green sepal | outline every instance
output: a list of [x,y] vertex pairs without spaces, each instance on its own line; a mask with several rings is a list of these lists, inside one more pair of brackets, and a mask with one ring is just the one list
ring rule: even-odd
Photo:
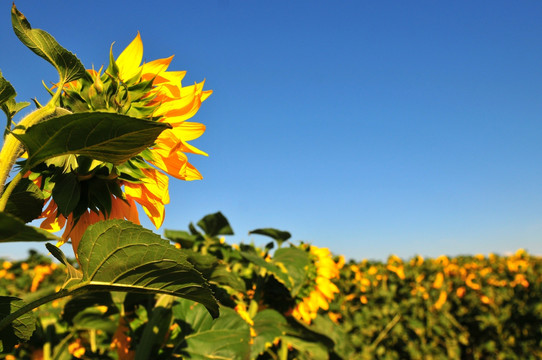
[[72,213],[79,203],[81,195],[81,185],[74,172],[69,172],[55,177],[55,185],[52,192],[53,198],[58,207],[58,212],[67,218]]

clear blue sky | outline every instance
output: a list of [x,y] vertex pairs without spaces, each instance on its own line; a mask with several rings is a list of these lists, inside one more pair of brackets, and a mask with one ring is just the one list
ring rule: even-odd
[[[193,120],[207,124],[207,133],[192,143],[211,155],[190,157],[205,179],[198,182],[171,181],[172,203],[167,207],[164,228],[186,229],[188,223],[220,209],[229,219],[236,234],[227,241],[264,243],[265,239],[247,233],[258,227],[273,227],[290,231],[295,241],[304,240],[356,259],[385,259],[391,252],[406,258],[418,253],[426,256],[510,252],[522,247],[538,255],[542,250],[542,1],[227,1],[50,1],[20,0],[15,3],[35,27],[47,30],[65,47],[76,53],[87,67],[107,64],[110,43],[114,42],[116,55],[141,31],[147,61],[176,54],[170,69],[188,70],[185,85],[206,78],[206,88],[214,91]],[[0,70],[19,92],[19,100],[48,98],[40,81],[57,81],[55,70],[20,44],[10,28],[10,1],[0,5]],[[1,244],[0,256],[24,256],[26,246]]]

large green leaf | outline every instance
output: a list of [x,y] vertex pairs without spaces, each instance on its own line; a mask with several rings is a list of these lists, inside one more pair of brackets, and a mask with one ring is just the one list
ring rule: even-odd
[[260,267],[265,269],[277,279],[281,283],[290,291],[294,285],[293,280],[287,273],[285,268],[282,268],[272,262],[268,262],[261,257],[255,254],[248,252],[241,252],[241,255],[247,260]]
[[39,29],[33,29],[28,21],[22,13],[13,4],[11,14],[12,23],[14,31],[20,41],[36,54],[51,63],[57,70],[59,74],[61,83],[64,83],[76,80],[85,75],[86,71],[83,65],[75,55],[62,47],[51,35],[44,31]]
[[24,221],[6,212],[0,212],[0,242],[32,241],[41,241],[60,240],[60,238],[44,230],[30,226],[25,225]]
[[271,261],[267,261],[255,254],[247,252],[240,253],[244,258],[265,269],[269,272],[290,291],[291,295],[295,297],[309,279],[307,269],[310,265],[311,261],[307,252],[295,247],[277,249]]
[[9,198],[5,208],[5,212],[12,214],[25,222],[29,222],[37,218],[41,215],[44,202],[43,194],[39,188],[33,182],[26,178],[23,178],[18,182]]
[[218,285],[225,285],[244,293],[246,290],[245,282],[236,274],[231,271],[227,264],[221,261],[214,256],[210,255],[206,255],[189,250],[183,250],[188,257],[188,260],[192,263],[197,270],[201,272],[206,279],[211,283]]
[[141,337],[145,341],[140,341],[136,349],[135,360],[145,360],[153,358],[158,355],[158,351],[163,343],[172,323],[173,317],[172,308],[173,298],[163,294],[158,300],[149,317],[149,319],[144,328]]
[[180,300],[178,304],[173,307],[173,313],[174,317],[182,329],[182,334],[186,334],[184,338],[178,339],[179,354],[188,359],[248,359],[250,352],[250,327],[235,311],[226,307],[220,307],[220,317],[213,320],[201,305],[185,300]]
[[234,235],[233,231],[227,219],[221,212],[216,212],[218,213],[210,214],[201,219],[197,224],[199,227],[205,231],[206,235],[213,237],[219,235]]
[[[35,329],[35,318],[32,312],[28,312],[13,321],[9,326],[0,331],[0,353],[5,352],[9,352],[19,341],[28,341]],[[0,318],[3,318],[11,313],[13,313],[19,309],[26,305],[21,299],[15,297],[3,296],[0,299]]]
[[37,124],[27,129],[24,134],[14,134],[24,145],[28,152],[27,167],[32,167],[50,158],[65,154],[75,154],[84,155],[94,159],[116,164],[122,163],[138,154],[145,149],[152,145],[160,133],[171,126],[165,123],[150,121],[113,113],[92,112],[63,115]]
[[308,252],[305,251],[296,247],[290,247],[288,248],[283,248],[276,250],[272,258],[273,263],[285,268],[288,275],[292,282],[292,287],[288,289],[291,291],[291,295],[295,297],[302,288],[307,285],[308,277],[308,272],[307,270],[311,264],[311,260]]
[[212,294],[207,282],[188,260],[186,254],[152,232],[130,222],[121,220],[107,220],[90,226],[85,233],[77,250],[78,259],[83,275],[79,285],[69,285],[74,286],[113,291],[128,291],[148,293],[162,293],[201,302],[214,317],[218,316],[218,305]]
[[285,334],[285,326],[287,325],[286,318],[278,312],[272,309],[265,309],[257,313],[253,320],[254,322],[253,328],[256,334],[251,350],[251,359],[255,359],[260,354],[264,352],[268,347],[272,345],[275,339],[279,338]]

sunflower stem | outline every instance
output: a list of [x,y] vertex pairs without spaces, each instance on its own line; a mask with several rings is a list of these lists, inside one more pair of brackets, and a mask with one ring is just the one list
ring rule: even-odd
[[22,143],[12,134],[24,134],[27,128],[55,115],[61,115],[69,112],[65,109],[56,106],[62,90],[60,85],[57,91],[45,107],[40,108],[23,118],[16,128],[6,136],[4,145],[0,152],[0,211],[4,211],[8,199],[14,188],[23,176],[18,175],[29,170],[25,168],[13,179],[9,187],[4,191],[6,181],[16,161],[24,152]]

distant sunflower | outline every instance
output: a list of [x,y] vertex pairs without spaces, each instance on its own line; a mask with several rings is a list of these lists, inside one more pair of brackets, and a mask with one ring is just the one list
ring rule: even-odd
[[340,291],[335,284],[330,280],[339,277],[340,264],[334,262],[331,253],[328,248],[319,248],[315,246],[310,246],[309,250],[314,259],[314,264],[316,268],[316,277],[314,281],[314,286],[309,295],[299,300],[296,306],[293,310],[292,315],[296,318],[310,324],[316,316],[319,309],[328,310],[330,301],[334,300],[335,294]]
[[[203,91],[204,82],[184,87],[180,84],[186,71],[167,71],[173,56],[141,64],[143,56],[143,45],[139,33],[115,61],[111,48],[110,64],[102,75],[102,71],[88,70],[86,76],[65,86],[60,105],[73,112],[112,112],[170,124],[171,128],[163,131],[152,146],[133,158],[120,165],[115,165],[90,159],[83,156],[68,155],[46,163],[37,169],[33,169],[29,177],[39,185],[50,200],[41,217],[45,219],[40,227],[52,231],[65,230],[62,236],[64,242],[71,239],[75,253],[83,233],[89,225],[107,218],[118,218],[140,223],[135,203],[139,204],[158,229],[163,223],[166,205],[170,201],[168,187],[169,178],[166,174],[182,180],[197,180],[203,178],[197,169],[189,163],[186,153],[208,155],[187,142],[202,136],[206,128],[203,124],[185,121],[195,115],[202,103],[213,91]],[[79,198],[76,204],[68,209],[59,208],[59,192],[54,190],[55,186],[69,180],[77,184]]]

